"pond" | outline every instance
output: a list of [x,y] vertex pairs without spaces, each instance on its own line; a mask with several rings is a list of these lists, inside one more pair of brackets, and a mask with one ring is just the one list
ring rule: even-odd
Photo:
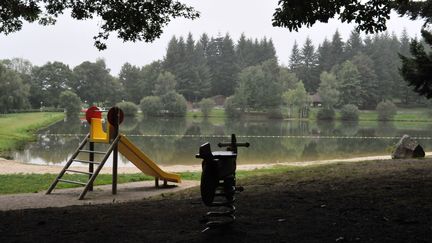
[[[252,147],[239,149],[238,164],[253,164],[306,161],[329,159],[340,159],[367,156],[389,155],[392,147],[404,133],[417,138],[426,151],[432,147],[432,123],[411,123],[347,122],[322,122],[279,120],[274,120],[262,118],[252,118],[232,120],[228,119],[172,118],[164,118],[142,119],[127,118],[120,128],[122,132],[151,158],[159,164],[164,166],[175,165],[195,165],[200,164],[200,160],[194,157],[200,145],[205,142],[210,142],[213,150],[217,150],[217,142],[228,141],[231,133],[236,133],[239,142],[249,142]],[[14,159],[30,163],[63,165],[74,151],[82,139],[88,133],[89,125],[79,119],[60,122],[39,132],[37,142],[29,143],[23,150],[10,153]],[[132,166],[127,160],[120,156],[119,166]]]

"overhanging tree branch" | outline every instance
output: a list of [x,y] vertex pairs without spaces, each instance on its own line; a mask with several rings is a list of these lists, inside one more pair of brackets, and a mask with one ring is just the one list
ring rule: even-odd
[[71,10],[71,17],[78,20],[91,19],[98,16],[102,19],[101,30],[95,37],[95,45],[99,50],[103,50],[107,47],[105,42],[114,31],[119,38],[125,41],[140,41],[151,42],[162,35],[162,30],[173,18],[182,17],[189,19],[194,19],[199,17],[199,13],[193,8],[174,0],[150,0],[146,1],[140,0],[4,0],[0,2],[0,33],[8,34],[21,30],[24,22],[37,22],[42,25],[48,25],[55,24],[56,18],[66,10]]

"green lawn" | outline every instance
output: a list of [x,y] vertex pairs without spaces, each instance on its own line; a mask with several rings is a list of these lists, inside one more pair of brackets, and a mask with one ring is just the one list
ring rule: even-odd
[[63,119],[64,115],[63,113],[45,112],[36,112],[34,113],[21,113],[0,115],[0,154],[5,151],[18,148],[28,141],[31,141],[35,139],[34,132],[40,129],[48,126],[54,123]]
[[[220,117],[224,118],[225,117],[225,113],[224,109],[212,109],[211,114],[210,112],[209,117]],[[188,111],[186,115],[188,117],[203,117],[203,116],[202,112],[198,110],[199,111]]]
[[[8,174],[6,175],[0,175],[0,194],[33,193],[47,190],[58,174]],[[237,171],[237,178],[241,179],[253,176],[258,176],[281,173],[289,171],[296,171],[302,168],[300,167],[286,166],[275,166],[275,167],[264,169],[259,169],[248,171]],[[118,174],[118,183],[122,183],[151,180],[154,180],[154,177],[148,176],[141,173],[136,173],[132,174]],[[99,174],[95,182],[95,185],[104,185],[112,183],[112,175],[108,174]],[[201,172],[184,172],[180,173],[182,180],[200,180]],[[87,182],[88,177],[84,175],[66,175],[62,178],[75,181]],[[58,189],[80,187],[77,185],[59,182],[56,187]]]

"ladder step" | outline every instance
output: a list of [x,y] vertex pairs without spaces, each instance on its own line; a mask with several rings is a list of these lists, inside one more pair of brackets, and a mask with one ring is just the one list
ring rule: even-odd
[[88,172],[84,171],[80,171],[68,169],[66,169],[66,171],[75,173],[79,173],[83,174],[92,175],[93,173]]
[[101,154],[105,154],[107,153],[102,151],[98,151],[84,150],[78,150],[81,152],[88,153]]
[[85,160],[74,159],[73,161],[78,162],[92,164],[100,164],[100,162],[97,162]]
[[85,186],[87,184],[82,182],[76,181],[66,180],[62,179],[58,179],[58,181],[64,182],[67,183],[76,184]]

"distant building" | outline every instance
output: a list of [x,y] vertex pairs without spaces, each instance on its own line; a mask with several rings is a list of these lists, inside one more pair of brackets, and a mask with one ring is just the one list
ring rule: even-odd
[[317,93],[314,94],[310,96],[311,104],[312,107],[321,107],[322,105],[322,101],[320,95]]
[[226,97],[222,95],[219,95],[211,97],[215,103],[216,106],[223,106],[225,102],[226,98]]

